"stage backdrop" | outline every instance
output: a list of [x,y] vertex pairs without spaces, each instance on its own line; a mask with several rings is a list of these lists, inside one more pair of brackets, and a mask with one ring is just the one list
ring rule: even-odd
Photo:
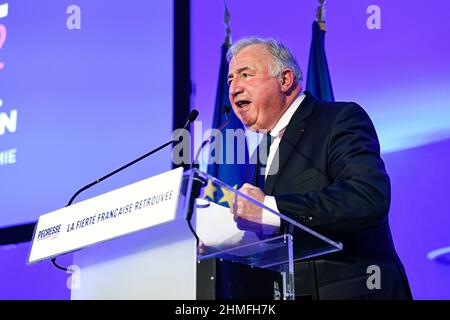
[[[450,58],[450,43],[447,39],[450,32],[449,1],[439,0],[427,3],[402,0],[355,0],[337,1],[329,0],[326,5],[326,16],[327,32],[325,36],[325,45],[335,98],[339,101],[355,101],[363,106],[372,118],[379,136],[384,159],[392,181],[392,203],[390,215],[391,225],[397,249],[405,264],[415,298],[450,299],[450,266],[426,259],[430,251],[450,246],[449,220],[450,206],[445,196],[450,188],[448,162],[450,155]],[[282,1],[262,0],[227,0],[233,40],[252,35],[279,38],[293,49],[304,73],[305,85],[313,22],[318,0],[288,0]],[[199,108],[203,121],[211,123],[220,61],[220,47],[225,37],[223,0],[192,0],[192,68],[195,92],[192,103]]]
[[[38,216],[64,206],[77,189],[170,139],[172,130],[173,24],[173,2],[165,0],[154,1],[138,0],[119,2],[100,0],[59,1],[49,0],[0,0],[0,228],[37,220]],[[82,194],[77,201],[151,176],[171,168],[169,148]]]

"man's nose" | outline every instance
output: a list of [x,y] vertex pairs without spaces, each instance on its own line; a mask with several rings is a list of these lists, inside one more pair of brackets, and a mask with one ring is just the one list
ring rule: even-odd
[[243,92],[243,87],[239,84],[238,80],[233,80],[230,85],[229,90],[229,94],[234,98],[238,95]]

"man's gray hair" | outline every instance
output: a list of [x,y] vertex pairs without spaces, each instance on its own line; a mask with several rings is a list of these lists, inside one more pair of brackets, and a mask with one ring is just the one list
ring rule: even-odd
[[260,44],[264,46],[272,56],[273,60],[272,64],[270,65],[270,69],[272,76],[276,77],[280,75],[284,69],[289,69],[293,71],[296,80],[300,83],[302,82],[302,73],[294,55],[289,48],[280,42],[274,39],[270,38],[248,37],[239,40],[230,47],[227,53],[227,57],[228,63],[235,56],[237,55],[240,50],[251,45]]

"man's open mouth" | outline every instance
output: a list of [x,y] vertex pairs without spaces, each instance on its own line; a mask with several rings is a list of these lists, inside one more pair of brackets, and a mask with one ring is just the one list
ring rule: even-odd
[[247,100],[239,100],[241,101],[237,101],[236,104],[239,108],[244,108],[250,105],[251,102]]

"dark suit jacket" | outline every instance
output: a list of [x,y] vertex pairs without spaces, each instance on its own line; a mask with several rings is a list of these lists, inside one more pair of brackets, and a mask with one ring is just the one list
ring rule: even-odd
[[[395,250],[388,222],[388,213],[390,205],[390,181],[381,158],[379,144],[375,129],[367,113],[358,104],[342,102],[331,103],[315,100],[307,91],[305,98],[293,116],[283,136],[279,146],[279,169],[277,173],[266,178],[264,192],[275,197],[279,211],[293,219],[335,241],[343,243],[343,251],[326,255],[310,261],[295,263],[296,295],[316,299],[405,299],[412,298],[403,266]],[[367,282],[371,274],[366,268],[374,264],[380,268],[381,289],[368,289]]]

